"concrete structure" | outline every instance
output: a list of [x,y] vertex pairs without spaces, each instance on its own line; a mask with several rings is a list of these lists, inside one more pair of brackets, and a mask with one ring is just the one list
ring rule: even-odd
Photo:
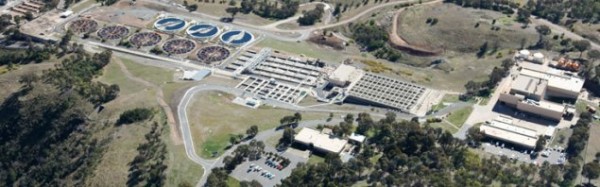
[[536,143],[538,139],[538,133],[534,130],[518,126],[512,124],[512,119],[507,118],[503,117],[499,117],[498,119],[488,122],[487,122],[480,127],[480,131],[489,137],[525,147],[531,149],[535,148]]
[[400,110],[409,113],[422,102],[422,96],[425,95],[426,88],[418,85],[379,75],[370,73],[365,73],[357,82],[349,87],[348,96],[345,101],[350,102]]
[[329,82],[337,86],[341,86],[343,87],[348,85],[352,82],[354,82],[361,78],[364,73],[363,71],[353,66],[342,64],[341,63],[334,71],[329,74],[328,79]]
[[166,17],[164,18],[158,19],[154,24],[154,28],[158,29],[160,31],[170,33],[178,32],[186,27],[187,23],[186,21],[180,18],[172,17]]
[[340,139],[327,134],[322,133],[316,130],[311,129],[307,128],[302,128],[299,133],[294,136],[294,141],[297,143],[302,144],[309,147],[313,147],[315,151],[318,151],[326,153],[333,153],[337,154],[341,153],[347,142],[346,140]]
[[194,70],[190,71],[184,71],[182,77],[183,80],[190,80],[197,81],[201,80],[207,76],[208,76],[212,73],[211,72],[210,70]]
[[307,91],[306,91],[299,87],[279,82],[258,77],[249,76],[236,86],[236,88],[243,90],[246,92],[254,95],[258,98],[265,99],[267,98],[284,102],[295,104],[299,102],[307,95]]
[[271,48],[264,48],[257,52],[253,50],[248,50],[244,52],[238,57],[236,61],[227,66],[226,69],[234,70],[234,74],[240,74],[244,72],[268,78],[272,78],[284,82],[312,86],[316,85],[317,81],[322,74],[322,69],[324,63],[314,59],[294,57],[272,52]]
[[225,32],[220,36],[221,43],[226,44],[226,45],[238,47],[243,46],[253,41],[254,37],[251,33],[246,31],[240,30],[233,30]]
[[220,30],[217,26],[211,24],[205,23],[196,23],[198,24],[194,24],[187,29],[186,33],[191,37],[195,39],[202,40],[209,40],[215,37],[219,34]]

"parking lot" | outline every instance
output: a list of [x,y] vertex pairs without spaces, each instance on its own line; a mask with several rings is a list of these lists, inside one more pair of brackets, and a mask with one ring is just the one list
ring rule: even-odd
[[560,164],[564,163],[565,159],[565,153],[561,150],[553,148],[549,148],[541,152],[537,158],[532,158],[531,153],[534,151],[511,146],[505,143],[497,141],[484,142],[481,147],[483,151],[497,156],[506,156],[510,159],[513,159],[528,163],[532,163],[537,165],[541,165],[544,161],[548,161],[551,164]]
[[[291,172],[299,162],[305,162],[309,159],[298,156],[286,151],[287,152],[277,152],[277,154],[286,158],[290,160],[289,166],[279,170],[276,165],[274,166],[267,163],[267,156],[263,155],[261,159],[254,161],[248,161],[244,162],[238,166],[232,171],[233,172],[229,175],[241,181],[247,181],[256,180],[264,186],[274,186],[280,183],[281,180],[289,176]],[[264,149],[268,152],[270,150]]]

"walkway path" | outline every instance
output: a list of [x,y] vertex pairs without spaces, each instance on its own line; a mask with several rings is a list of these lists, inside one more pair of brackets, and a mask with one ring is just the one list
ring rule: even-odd
[[158,86],[138,77],[134,76],[127,68],[120,59],[116,58],[112,61],[119,65],[121,70],[127,78],[134,81],[142,84],[145,86],[150,87],[156,90],[156,99],[158,103],[161,107],[165,113],[167,117],[167,122],[170,128],[170,132],[171,132],[170,136],[176,145],[181,144],[182,140],[180,136],[177,132],[176,121],[175,123],[174,115],[169,105],[165,102],[163,93],[162,89]]

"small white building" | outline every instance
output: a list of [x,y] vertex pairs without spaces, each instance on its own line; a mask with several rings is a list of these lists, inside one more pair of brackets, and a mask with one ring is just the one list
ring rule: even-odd
[[72,10],[68,10],[66,11],[61,13],[60,16],[62,18],[66,18],[70,16],[74,13]]
[[361,76],[361,70],[353,66],[342,64],[340,64],[334,71],[329,74],[328,78],[329,82],[337,86],[345,86],[351,83],[352,82],[357,81]]
[[361,144],[366,140],[366,136],[358,134],[353,133],[347,138],[351,141],[350,142],[358,143],[356,144]]

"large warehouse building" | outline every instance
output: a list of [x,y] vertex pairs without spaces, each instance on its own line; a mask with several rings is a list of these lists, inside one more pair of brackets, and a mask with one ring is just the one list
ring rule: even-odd
[[583,86],[584,80],[580,78],[568,75],[561,71],[557,70],[550,70],[547,72],[542,72],[530,69],[523,68],[520,72],[514,79],[509,90],[507,90],[500,94],[499,101],[508,105],[521,111],[530,113],[554,120],[560,121],[567,108],[565,104],[548,101],[551,100],[576,100]]
[[487,122],[480,127],[480,132],[484,133],[487,136],[496,139],[508,142],[513,144],[518,145],[531,149],[535,148],[536,143],[538,139],[538,135],[537,131],[512,124],[512,119],[500,116],[496,119],[492,121]]

